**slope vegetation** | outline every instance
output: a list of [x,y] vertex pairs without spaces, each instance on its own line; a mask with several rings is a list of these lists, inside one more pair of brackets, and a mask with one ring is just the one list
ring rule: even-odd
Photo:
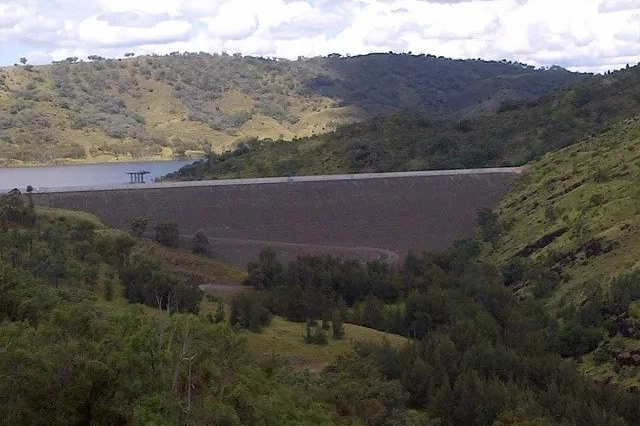
[[[308,347],[306,354],[334,367],[315,375],[291,369],[281,360],[292,350],[285,346],[277,358],[263,359],[222,319],[204,315],[211,300],[200,301],[200,293],[181,277],[158,248],[118,231],[109,229],[89,214],[51,209],[34,209],[28,198],[13,192],[0,196],[0,370],[0,396],[0,424],[60,425],[79,424],[108,425],[208,425],[212,424],[245,425],[280,424],[313,425],[360,425],[399,421],[413,424],[398,384],[385,379],[372,362],[354,359],[338,363],[339,355],[351,351],[348,341],[327,353],[314,356],[322,348]],[[362,390],[343,403],[338,384]],[[363,338],[383,339],[383,333],[359,330]],[[374,413],[366,410],[369,406],[377,407]]]
[[523,297],[531,296],[545,300],[547,304],[563,321],[568,345],[563,350],[566,355],[587,356],[585,366],[586,370],[608,380],[616,380],[637,388],[640,383],[640,325],[638,311],[640,296],[638,261],[640,254],[640,211],[638,205],[640,174],[640,117],[624,120],[599,136],[590,138],[531,163],[516,184],[516,189],[502,200],[497,210],[497,221],[488,220],[484,226],[495,229],[493,257],[504,266],[505,282]]
[[292,174],[320,174],[397,171],[514,165],[520,165],[547,152],[572,144],[590,135],[605,131],[618,121],[640,113],[640,65],[602,76],[592,77],[576,85],[550,92],[535,100],[502,102],[497,111],[468,117],[436,116],[426,113],[398,113],[340,127],[331,133],[294,140],[271,143],[252,141],[221,155],[212,155],[205,161],[185,168],[169,178],[185,180],[207,178],[269,176]]
[[301,58],[297,61],[275,60],[251,57],[184,53],[162,57],[150,56],[123,60],[103,59],[81,64],[74,58],[48,66],[4,68],[0,70],[0,157],[6,163],[44,163],[58,161],[102,161],[138,158],[160,158],[223,150],[246,138],[288,139],[322,133],[335,129],[337,125],[363,120],[376,114],[411,109],[439,112],[466,112],[496,108],[505,100],[533,99],[553,88],[578,81],[586,77],[562,69],[536,70],[521,64],[479,61],[456,61],[428,56],[382,54],[353,57]]
[[[164,258],[134,237],[106,228],[89,215],[34,210],[28,198],[14,191],[0,198],[0,371],[0,425],[81,425],[298,425],[391,426],[428,425],[456,426],[547,425],[636,425],[640,416],[639,396],[611,385],[594,384],[576,374],[575,366],[552,352],[557,333],[550,322],[533,304],[521,303],[503,286],[496,269],[478,259],[479,244],[466,240],[445,253],[409,257],[401,270],[379,262],[363,263],[327,258],[303,258],[285,268],[266,255],[248,271],[253,284],[268,292],[264,299],[247,296],[232,300],[227,315],[221,302],[212,297],[202,302],[200,295]],[[382,344],[383,334],[359,327],[340,327],[343,313],[335,312],[327,326],[344,341],[327,343],[322,311],[339,301],[354,305],[352,318],[371,327],[401,330],[416,338],[412,344],[399,346],[403,339],[393,338]],[[299,313],[316,320],[311,343],[300,344],[306,326],[277,320],[263,335],[235,331],[269,316],[260,302],[277,303],[287,317]],[[369,340],[348,349],[350,338]]]

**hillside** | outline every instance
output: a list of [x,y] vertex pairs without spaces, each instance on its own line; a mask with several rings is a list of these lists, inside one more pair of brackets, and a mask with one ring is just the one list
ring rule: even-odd
[[582,80],[585,76],[561,69],[539,70],[521,64],[475,60],[463,61],[427,56],[380,54],[352,57],[301,58],[297,61],[277,60],[250,57],[185,53],[165,56],[148,56],[119,60],[98,58],[90,62],[77,62],[77,58],[46,66],[0,68],[0,162],[6,164],[43,163],[75,161],[121,161],[136,158],[166,158],[226,149],[247,138],[289,139],[327,132],[339,125],[401,110],[417,110],[441,113],[469,114],[484,110],[496,110],[504,101],[532,100],[554,88]]
[[233,151],[219,155],[209,155],[207,160],[185,168],[167,178],[185,180],[230,177],[241,177],[398,171],[520,165],[549,151],[561,148],[593,134],[599,134],[620,120],[640,114],[640,65],[605,75],[592,77],[576,85],[552,91],[535,100],[502,103],[497,111],[466,117],[436,116],[426,113],[400,113],[379,117],[365,122],[342,126],[330,133],[289,141],[268,142],[250,141]]
[[[453,426],[552,425],[636,425],[640,416],[639,396],[612,385],[593,383],[576,374],[575,364],[561,359],[554,351],[554,341],[563,340],[544,313],[526,301],[520,302],[503,285],[495,269],[477,258],[479,245],[471,240],[459,243],[447,252],[408,257],[403,267],[326,257],[304,257],[285,267],[267,253],[248,269],[247,282],[256,289],[231,298],[228,308],[212,294],[205,298],[178,266],[197,268],[200,273],[229,273],[204,259],[190,263],[177,248],[165,247],[107,228],[87,213],[33,208],[30,197],[14,191],[0,197],[0,330],[0,425],[205,425],[215,424],[240,425],[396,426],[431,425]],[[345,318],[369,328],[395,330],[416,338],[411,345],[402,345],[404,339],[365,328],[342,324]],[[272,317],[267,308],[298,324]],[[329,321],[324,315],[331,306],[336,308]]]
[[638,206],[640,174],[640,116],[623,121],[604,133],[550,154],[528,165],[516,184],[516,188],[498,204],[496,221],[486,220],[486,227],[493,229],[498,236],[494,243],[493,258],[504,265],[505,283],[523,297],[531,296],[543,299],[562,321],[567,335],[572,335],[579,348],[566,351],[567,355],[587,355],[584,370],[602,379],[618,381],[638,389],[640,385],[640,286],[639,258],[640,252],[640,210]]
[[[53,209],[32,208],[29,197],[13,192],[0,196],[0,338],[0,425],[67,425],[71,424],[124,425],[228,424],[235,425],[284,424],[317,425],[350,425],[381,424],[382,420],[411,422],[413,415],[403,407],[404,399],[397,383],[385,380],[370,361],[337,362],[351,352],[350,340],[338,341],[327,350],[297,342],[290,332],[292,324],[278,320],[265,336],[277,343],[280,329],[289,335],[289,347],[281,343],[277,356],[258,352],[243,335],[226,324],[224,311],[221,318],[208,315],[219,305],[214,296],[200,301],[202,294],[186,280],[181,266],[209,275],[209,279],[227,278],[234,272],[211,261],[107,228],[90,214]],[[304,364],[292,371],[288,359],[302,351],[309,357],[309,367],[314,359],[334,369],[309,375]],[[361,327],[349,326],[350,339],[383,340],[386,334]],[[360,395],[352,395],[351,401],[337,404],[341,390],[333,385],[339,382],[363,390]],[[379,410],[371,414],[359,406],[373,403]]]

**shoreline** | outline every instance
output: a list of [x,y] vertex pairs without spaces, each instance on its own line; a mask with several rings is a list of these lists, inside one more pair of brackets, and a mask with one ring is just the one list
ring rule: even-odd
[[40,163],[14,163],[4,164],[0,163],[0,168],[30,168],[47,167],[70,166],[88,165],[111,164],[122,164],[144,162],[159,162],[182,161],[188,161],[195,162],[203,157],[170,157],[172,158],[164,157],[139,157],[141,158],[111,159],[107,159],[103,161],[94,161],[74,160],[58,162]]

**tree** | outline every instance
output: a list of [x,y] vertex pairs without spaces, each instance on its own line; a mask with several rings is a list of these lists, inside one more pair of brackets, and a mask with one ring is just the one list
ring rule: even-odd
[[218,300],[216,304],[216,309],[215,314],[213,318],[215,323],[220,323],[224,322],[225,318],[224,303],[220,300]]
[[194,234],[192,241],[191,248],[193,253],[207,256],[209,253],[210,244],[208,239],[203,231],[199,231]]
[[308,321],[305,328],[304,341],[309,344],[322,345],[327,345],[328,341],[327,336],[325,330],[321,327],[317,326],[317,324],[313,325]]
[[134,219],[131,223],[131,231],[133,235],[139,238],[142,237],[147,227],[148,223],[148,218],[144,217],[139,217]]
[[154,228],[156,233],[155,239],[161,244],[167,247],[179,247],[179,230],[178,225],[175,221],[159,222]]
[[342,339],[344,336],[343,314],[341,309],[337,308],[333,310],[332,321],[332,335],[333,339],[338,340]]
[[248,329],[254,332],[259,332],[265,326],[271,324],[271,314],[267,309],[263,307],[260,295],[253,293],[240,293],[233,298],[230,303],[230,308],[229,321],[230,325]]
[[265,289],[269,290],[273,289],[279,285],[282,279],[283,269],[282,265],[277,258],[275,251],[271,248],[267,247],[260,252],[258,262],[252,262],[248,264],[247,269],[249,275],[245,281],[246,285],[254,286],[257,289]]

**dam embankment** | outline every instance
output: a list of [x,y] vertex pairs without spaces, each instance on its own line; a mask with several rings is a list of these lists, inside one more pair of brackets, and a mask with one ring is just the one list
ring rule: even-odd
[[149,218],[151,227],[154,222],[176,220],[185,239],[200,229],[209,237],[215,257],[242,266],[254,259],[263,247],[271,246],[286,260],[302,253],[327,253],[364,258],[380,258],[395,261],[408,252],[444,248],[457,239],[474,235],[477,213],[481,208],[492,207],[510,188],[520,169],[481,169],[467,170],[360,175],[322,176],[201,182],[183,182],[97,188],[72,188],[59,192],[37,193],[33,195],[37,204],[88,211],[97,215],[110,226],[128,230],[132,219],[142,216]]

